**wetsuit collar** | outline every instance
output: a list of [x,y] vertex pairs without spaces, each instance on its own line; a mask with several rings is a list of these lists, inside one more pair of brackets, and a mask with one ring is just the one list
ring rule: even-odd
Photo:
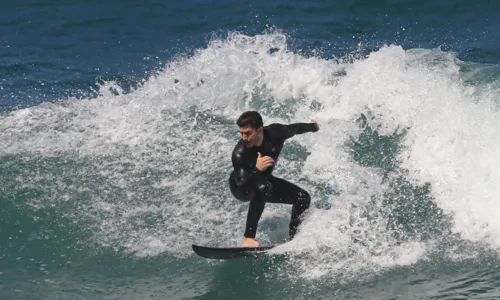
[[265,138],[266,131],[264,128],[263,130],[260,143],[257,145],[255,146],[258,147],[262,146],[263,143]]

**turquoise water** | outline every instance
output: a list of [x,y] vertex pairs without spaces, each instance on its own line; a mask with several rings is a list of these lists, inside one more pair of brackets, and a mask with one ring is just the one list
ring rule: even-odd
[[[73,1],[59,3],[30,1],[0,5],[0,212],[0,299],[491,299],[498,298],[500,227],[497,216],[500,151],[498,116],[499,63],[498,4],[479,2],[349,1],[332,5],[324,1],[302,2],[251,2]],[[247,109],[259,109],[266,123],[319,121],[321,132],[294,137],[285,147],[275,173],[309,190],[314,201],[295,239],[259,259],[213,261],[194,256],[190,244],[240,246],[248,206],[232,198],[226,183],[231,168],[230,153],[239,137],[234,120]],[[286,237],[290,206],[267,205],[260,223],[257,239],[265,244],[279,242]],[[332,185],[340,194],[328,195]],[[324,201],[330,202],[331,209],[323,209]]]

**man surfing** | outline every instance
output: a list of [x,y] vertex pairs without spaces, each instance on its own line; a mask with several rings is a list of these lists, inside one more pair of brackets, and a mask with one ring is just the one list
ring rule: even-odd
[[240,116],[236,122],[242,137],[235,147],[232,153],[232,163],[234,169],[229,178],[229,184],[231,192],[239,201],[249,201],[249,206],[242,247],[256,247],[261,245],[255,239],[258,223],[263,211],[266,202],[275,203],[292,204],[292,210],[289,231],[290,239],[294,236],[301,221],[300,218],[302,213],[310,207],[310,196],[308,192],[297,186],[287,181],[272,175],[275,164],[286,140],[298,134],[318,131],[319,127],[316,121],[309,123],[298,123],[286,125],[275,123],[264,127],[261,115],[254,111],[247,111]]

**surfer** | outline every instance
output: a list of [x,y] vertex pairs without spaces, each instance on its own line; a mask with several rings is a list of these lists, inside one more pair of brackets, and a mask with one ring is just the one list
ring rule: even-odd
[[255,239],[258,223],[263,211],[266,202],[275,203],[292,204],[292,209],[289,230],[290,239],[294,236],[301,221],[300,216],[310,206],[310,196],[307,191],[285,180],[272,175],[275,164],[286,140],[298,134],[318,131],[319,127],[316,121],[309,123],[298,123],[286,125],[275,123],[264,127],[261,115],[254,111],[247,111],[242,114],[236,122],[242,137],[233,150],[232,157],[233,170],[229,178],[229,184],[231,192],[238,200],[249,202],[249,206],[243,242],[243,247],[253,247],[261,245]]

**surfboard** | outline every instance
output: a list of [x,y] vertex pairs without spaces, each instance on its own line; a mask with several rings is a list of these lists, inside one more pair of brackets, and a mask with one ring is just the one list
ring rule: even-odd
[[193,251],[198,255],[205,258],[212,259],[220,259],[224,260],[245,257],[255,257],[262,254],[265,254],[265,252],[277,246],[278,245],[274,245],[255,247],[228,247],[224,248],[201,246],[193,244],[192,247]]

